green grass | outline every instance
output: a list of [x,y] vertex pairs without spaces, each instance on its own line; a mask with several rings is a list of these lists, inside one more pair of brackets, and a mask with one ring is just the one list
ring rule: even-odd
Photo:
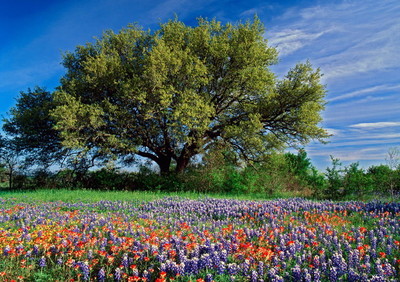
[[284,193],[271,195],[261,194],[242,195],[226,194],[206,194],[195,192],[161,192],[139,191],[102,191],[79,189],[75,190],[65,189],[52,190],[48,189],[40,189],[42,190],[30,191],[8,191],[6,190],[0,191],[0,198],[4,198],[13,199],[19,202],[52,202],[56,201],[69,202],[96,202],[104,200],[113,201],[149,201],[159,199],[166,197],[172,197],[177,196],[192,199],[199,199],[208,197],[217,198],[222,198],[244,200],[265,200],[277,198],[288,198],[292,196],[288,193]]
[[[13,199],[18,202],[52,202],[56,201],[69,202],[84,202],[88,203],[102,201],[102,200],[115,201],[150,201],[164,198],[165,197],[179,197],[191,199],[212,198],[218,198],[244,200],[268,200],[280,198],[287,198],[300,197],[302,196],[292,192],[277,192],[273,194],[240,194],[218,193],[210,193],[206,194],[197,192],[173,192],[151,191],[104,191],[81,189],[44,189],[21,191],[8,191],[6,187],[0,190],[0,198]],[[347,198],[341,200],[357,200],[366,201],[377,200],[377,196],[375,194],[373,197],[353,198]],[[380,201],[396,202],[400,201],[398,197],[394,199],[390,197],[379,197]]]

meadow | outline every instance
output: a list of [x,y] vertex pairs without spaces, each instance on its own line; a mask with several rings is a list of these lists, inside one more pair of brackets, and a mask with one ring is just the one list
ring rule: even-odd
[[0,192],[0,281],[269,281],[398,281],[400,277],[400,203],[346,201],[342,202],[315,201],[298,198],[258,200],[253,197],[208,197],[202,194],[190,193],[111,192],[39,190],[35,192]]

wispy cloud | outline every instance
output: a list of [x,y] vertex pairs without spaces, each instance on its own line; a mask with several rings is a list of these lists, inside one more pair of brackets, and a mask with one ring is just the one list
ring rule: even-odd
[[327,107],[324,113],[324,120],[330,127],[346,126],[350,124],[360,123],[367,122],[374,122],[377,120],[393,120],[398,119],[400,104],[400,97],[396,96],[391,99],[386,99],[378,100],[372,103],[366,100],[359,102],[355,102],[332,105]]
[[157,5],[151,10],[149,14],[150,14],[151,18],[158,20],[162,19],[167,16],[171,13],[175,13],[178,12],[178,9],[185,5],[187,5],[188,0],[166,0],[168,1],[164,1]]
[[395,35],[400,29],[400,18],[396,15],[400,14],[400,6],[397,0],[380,1],[378,6],[376,1],[366,0],[364,1],[345,1],[339,4],[330,3],[301,9],[291,9],[281,18],[282,24],[275,27],[266,37],[271,37],[270,42],[276,43],[281,52],[281,56],[289,55],[296,51],[303,52],[323,70],[326,81],[355,74],[390,68],[400,67],[400,57],[397,50],[400,43],[400,37]]
[[384,157],[384,153],[373,153],[366,154],[366,152],[364,151],[354,151],[350,153],[338,154],[335,157],[339,158],[342,162],[343,161],[355,162],[369,160],[367,161],[378,160],[382,160]]
[[247,17],[259,14],[260,13],[260,9],[256,8],[253,8],[246,10],[241,13],[240,16],[244,17],[243,16]]
[[369,161],[384,161],[387,152],[386,148],[378,147],[368,147],[363,149],[345,148],[330,148],[329,154],[323,151],[314,149],[307,150],[309,156],[314,158],[318,157],[322,157],[329,161],[330,155],[342,161],[348,162]]
[[279,76],[283,75],[288,69],[298,62],[307,59],[324,74],[323,81],[327,86],[328,93],[326,110],[323,114],[324,120],[323,124],[332,135],[327,145],[311,144],[306,147],[313,159],[317,159],[320,166],[329,162],[329,154],[346,161],[363,161],[363,165],[384,162],[388,146],[399,146],[400,136],[397,125],[400,106],[400,85],[398,79],[400,68],[400,57],[397,50],[400,45],[400,37],[396,35],[400,29],[400,4],[398,0],[385,0],[377,2],[373,0],[344,0],[342,1],[318,1],[316,5],[311,4],[307,7],[292,7],[279,17],[275,18],[276,24],[265,34],[270,43],[280,50],[280,65],[275,68]]
[[285,30],[277,32],[272,33],[269,42],[270,45],[276,47],[282,57],[283,56],[288,55],[302,48],[308,44],[310,44],[316,39],[329,31],[324,31],[313,33],[307,33],[306,31],[299,29],[285,29]]
[[334,97],[328,100],[328,102],[333,102],[338,101],[345,100],[356,97],[363,96],[366,94],[383,92],[384,91],[389,91],[396,90],[400,89],[400,84],[398,85],[380,85],[366,88],[357,90],[352,92],[337,96]]
[[[203,9],[213,4],[216,0],[204,0],[200,1],[182,0],[167,0],[165,1],[160,1],[159,4],[155,5],[153,9],[151,9],[149,13],[150,19],[157,22],[160,20],[164,20],[168,17],[170,17],[176,14],[180,17],[180,19],[186,16],[195,12],[196,11],[200,11],[204,12]],[[201,14],[198,14],[194,17],[205,16]]]
[[371,129],[382,128],[391,127],[400,126],[400,122],[374,122],[370,123],[361,123],[350,125],[350,127],[354,128]]

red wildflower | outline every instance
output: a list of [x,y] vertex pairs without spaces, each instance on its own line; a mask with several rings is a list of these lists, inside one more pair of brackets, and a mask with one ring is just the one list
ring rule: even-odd
[[359,229],[360,233],[364,233],[368,231],[367,230],[365,227],[360,227]]

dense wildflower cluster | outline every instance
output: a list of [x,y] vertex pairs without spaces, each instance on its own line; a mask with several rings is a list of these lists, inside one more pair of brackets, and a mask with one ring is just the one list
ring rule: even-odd
[[268,201],[246,201],[211,199],[193,200],[178,198],[166,198],[150,202],[117,202],[103,201],[91,204],[54,202],[37,204],[15,203],[11,200],[0,200],[0,280],[5,281],[20,281],[44,278],[56,281],[258,281],[398,281],[400,277],[400,204],[349,202],[338,203],[330,202],[316,202],[300,199],[292,199]]

